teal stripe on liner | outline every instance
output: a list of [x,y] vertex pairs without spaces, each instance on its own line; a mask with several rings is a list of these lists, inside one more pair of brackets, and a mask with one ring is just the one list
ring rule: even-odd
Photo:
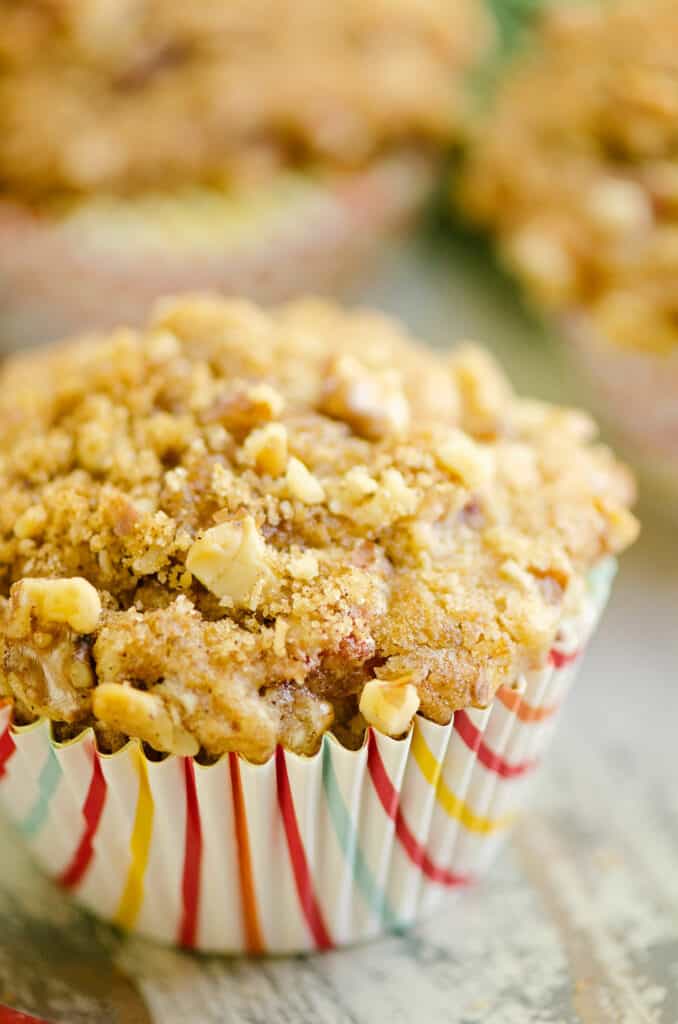
[[38,794],[35,801],[23,821],[19,823],[18,828],[25,837],[31,839],[36,837],[46,822],[49,812],[51,801],[56,791],[62,773],[61,768],[51,746],[48,749],[48,755],[41,771],[38,781]]
[[384,927],[391,929],[398,929],[400,923],[394,912],[388,905],[385,892],[379,887],[363,855],[358,842],[358,835],[345,804],[334,770],[328,741],[324,741],[322,752],[322,769],[323,785],[331,818],[339,844],[345,857],[353,869],[354,880],[367,904],[378,916]]

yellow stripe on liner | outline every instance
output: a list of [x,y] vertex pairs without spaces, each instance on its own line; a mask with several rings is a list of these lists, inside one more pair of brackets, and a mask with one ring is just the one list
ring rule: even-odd
[[123,929],[133,929],[140,912],[144,895],[144,879],[148,862],[153,827],[154,805],[149,783],[146,761],[140,746],[136,752],[136,766],[139,785],[136,812],[130,843],[130,865],[121,899],[113,922]]
[[509,814],[499,818],[491,819],[475,814],[468,805],[449,789],[442,776],[441,766],[432,754],[419,730],[415,729],[412,741],[411,752],[424,778],[436,791],[436,800],[449,817],[456,819],[469,831],[482,834],[489,834],[508,827],[514,819],[515,814]]

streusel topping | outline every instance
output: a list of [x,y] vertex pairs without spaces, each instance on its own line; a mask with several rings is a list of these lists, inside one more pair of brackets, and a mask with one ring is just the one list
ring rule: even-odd
[[218,184],[268,173],[281,164],[317,161],[352,168],[390,147],[446,143],[463,113],[463,75],[485,49],[490,35],[482,0],[342,0],[324,4],[313,0],[258,0],[192,3],[179,0],[0,0],[0,187],[28,197],[98,190],[126,191],[199,182]]
[[311,299],[266,313],[238,301],[195,297],[164,301],[146,329],[80,340],[7,361],[0,375],[0,633],[4,648],[0,686],[23,718],[42,714],[77,728],[93,722],[103,744],[114,747],[131,734],[163,751],[217,755],[230,749],[264,761],[278,744],[310,754],[329,728],[348,741],[359,739],[367,721],[397,736],[417,712],[446,723],[456,707],[488,705],[498,687],[544,662],[562,618],[578,604],[588,568],[633,540],[638,526],[628,509],[633,493],[632,479],[606,448],[592,443],[593,424],[581,413],[516,398],[495,364],[480,349],[464,346],[442,355],[414,344],[396,324],[377,314],[344,311]]
[[678,6],[671,0],[628,0],[615,4],[556,5],[546,19],[531,56],[520,61],[500,92],[494,111],[477,132],[461,200],[472,217],[497,231],[503,254],[537,300],[549,307],[584,306],[603,336],[623,346],[665,353],[678,345],[678,52]]

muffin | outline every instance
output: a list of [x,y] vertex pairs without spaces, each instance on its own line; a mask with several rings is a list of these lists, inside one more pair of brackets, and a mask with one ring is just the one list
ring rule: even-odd
[[562,326],[601,403],[601,411],[615,422],[635,455],[678,483],[678,165],[675,157],[678,119],[678,57],[674,43],[678,32],[678,8],[666,0],[554,8],[545,19],[534,47],[503,84],[492,113],[475,137],[461,194],[462,207],[472,218],[496,233],[502,257],[524,284],[531,299]]
[[177,289],[214,288],[271,302],[302,290],[326,287],[415,212],[430,191],[439,154],[456,135],[464,110],[463,75],[485,51],[490,35],[481,0],[462,0],[451,7],[442,0],[382,0],[367,5],[351,0],[332,5],[303,0],[252,0],[248,3],[184,3],[179,0],[126,0],[122,4],[32,0],[21,4],[0,0],[0,135],[0,345],[13,346],[143,319],[150,300]]
[[0,693],[6,702],[0,741],[0,798],[46,870],[101,916],[162,939],[201,949],[275,951],[326,948],[411,922],[448,888],[456,889],[481,876],[519,806],[523,785],[540,756],[577,661],[604,604],[615,555],[635,538],[632,478],[607,449],[593,442],[593,423],[583,414],[516,397],[489,356],[470,346],[442,355],[418,346],[388,318],[307,300],[264,312],[244,302],[196,296],[164,301],[143,331],[125,328],[8,359],[0,373],[0,487]]

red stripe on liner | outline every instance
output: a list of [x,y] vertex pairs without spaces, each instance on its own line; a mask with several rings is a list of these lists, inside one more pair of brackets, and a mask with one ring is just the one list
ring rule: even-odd
[[70,863],[57,880],[59,884],[68,889],[76,887],[83,879],[91,863],[94,852],[93,842],[97,832],[106,801],[107,785],[101,766],[98,753],[94,749],[93,754],[93,771],[87,795],[82,809],[82,813],[85,820],[85,827],[80,842]]
[[40,1018],[18,1011],[3,1005],[0,1008],[0,1024],[30,1024],[49,1024],[44,1018]]
[[579,648],[573,652],[568,653],[557,650],[554,647],[549,654],[549,660],[555,668],[560,669],[576,661],[580,656],[582,652]]
[[325,950],[333,948],[334,944],[327,928],[315,893],[312,879],[298,825],[283,749],[279,746],[276,750],[276,771],[278,800],[286,837],[289,854],[299,900],[308,926],[318,949]]
[[0,780],[5,776],[7,764],[15,752],[16,746],[11,735],[9,725],[0,737]]
[[183,911],[178,936],[178,944],[184,947],[193,948],[196,942],[202,862],[203,842],[202,829],[197,794],[193,761],[187,757],[184,761],[184,769],[186,804],[185,849],[182,883],[182,893]]
[[396,835],[411,861],[431,880],[448,887],[456,887],[468,885],[472,880],[471,876],[457,874],[440,867],[432,862],[424,848],[411,832],[399,806],[399,795],[389,777],[378,749],[378,745],[372,729],[370,730],[368,744],[368,767],[374,787],[386,813],[395,823]]
[[465,711],[458,710],[454,714],[454,729],[460,736],[469,749],[475,753],[479,761],[488,769],[505,778],[514,778],[525,774],[535,769],[538,763],[535,759],[511,764],[491,750],[483,741],[482,734],[473,723]]

